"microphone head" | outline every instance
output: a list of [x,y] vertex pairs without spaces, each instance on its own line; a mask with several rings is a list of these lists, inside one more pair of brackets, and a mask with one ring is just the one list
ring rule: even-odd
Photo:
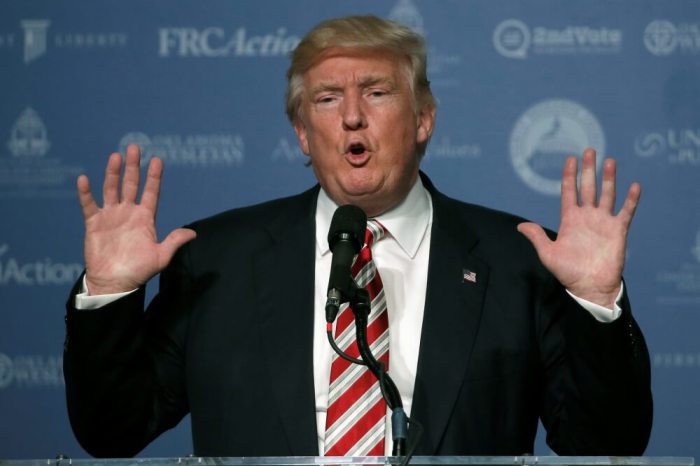
[[355,250],[355,254],[359,252],[363,244],[367,221],[367,217],[364,211],[360,208],[354,205],[349,204],[338,207],[333,216],[329,230],[328,239],[330,250],[333,251],[336,244],[341,240],[351,241]]

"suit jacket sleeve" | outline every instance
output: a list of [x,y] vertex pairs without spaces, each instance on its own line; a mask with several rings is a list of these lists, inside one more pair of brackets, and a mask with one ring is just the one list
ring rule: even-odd
[[184,267],[186,247],[176,255],[171,265],[161,275],[161,291],[151,304],[148,311],[144,312],[145,289],[141,289],[98,310],[80,311],[73,307],[76,285],[67,304],[66,324],[67,328],[64,350],[64,368],[68,409],[72,428],[82,446],[91,454],[98,457],[126,457],[135,455],[162,432],[175,426],[189,411],[184,378],[184,346],[187,321],[185,312],[190,286]]
[[[562,296],[558,290],[556,296],[546,297],[538,314],[544,386],[541,402],[541,419],[547,431],[547,442],[556,453],[570,455],[642,455],[646,447],[652,423],[652,405],[648,351],[639,327],[633,318],[627,293],[623,297],[623,314],[613,323],[601,323],[567,296]],[[553,306],[558,300],[560,311]],[[557,282],[553,289],[562,288]]]
[[201,456],[302,456],[318,454],[314,405],[312,341],[313,328],[314,214],[318,187],[295,196],[221,213],[190,225],[198,233],[197,239],[183,246],[160,276],[160,290],[144,312],[144,289],[123,298],[99,310],[81,311],[73,309],[73,296],[69,299],[64,364],[69,417],[78,441],[91,455],[112,457],[133,456],[159,434],[175,425],[190,412],[194,453]]

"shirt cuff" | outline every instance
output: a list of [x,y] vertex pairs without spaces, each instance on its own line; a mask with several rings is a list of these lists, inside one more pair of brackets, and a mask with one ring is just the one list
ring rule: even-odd
[[566,292],[594,317],[598,322],[608,323],[612,322],[619,318],[622,312],[621,306],[621,302],[624,290],[624,283],[621,283],[620,289],[615,301],[613,310],[576,296],[567,289]]
[[101,308],[115,301],[136,291],[136,289],[131,291],[110,294],[96,295],[88,295],[88,291],[85,274],[82,280],[81,287],[75,297],[74,305],[77,310],[92,310]]

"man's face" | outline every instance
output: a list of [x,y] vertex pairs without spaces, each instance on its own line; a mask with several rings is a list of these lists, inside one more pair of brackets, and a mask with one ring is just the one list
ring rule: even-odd
[[354,204],[360,207],[370,216],[375,216],[393,207],[405,197],[418,176],[420,158],[417,152],[417,145],[427,141],[433,128],[435,109],[429,108],[416,112],[414,101],[404,67],[397,57],[391,53],[354,49],[337,49],[327,52],[322,60],[304,74],[301,113],[294,126],[301,149],[310,157],[318,182],[338,205]]

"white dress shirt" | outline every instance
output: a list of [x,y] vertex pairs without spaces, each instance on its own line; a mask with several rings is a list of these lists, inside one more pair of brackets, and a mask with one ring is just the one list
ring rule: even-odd
[[[372,246],[372,257],[383,282],[386,299],[389,325],[389,374],[399,390],[406,414],[410,416],[427,285],[428,261],[432,219],[432,204],[430,196],[418,179],[403,202],[389,211],[375,218],[386,228],[388,235]],[[317,203],[316,220],[316,250],[314,320],[314,379],[319,452],[323,452],[330,374],[333,353],[326,336],[325,306],[332,255],[329,249],[327,237],[332,217],[337,206],[322,189]],[[390,456],[392,448],[390,416],[386,416],[386,429],[385,454]]]

